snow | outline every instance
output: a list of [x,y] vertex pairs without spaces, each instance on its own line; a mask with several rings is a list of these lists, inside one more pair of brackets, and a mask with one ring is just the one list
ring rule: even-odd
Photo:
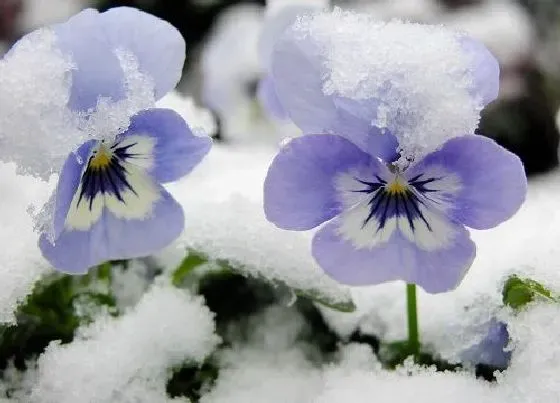
[[56,38],[50,30],[40,30],[29,35],[16,44],[0,62],[0,128],[0,160],[7,162],[16,162],[19,171],[39,176],[46,179],[61,166],[64,159],[84,138],[72,132],[72,116],[66,105],[69,97],[70,83],[67,77],[72,65],[71,61],[63,56],[54,46]]
[[36,379],[28,402],[46,403],[137,402],[168,402],[165,391],[166,383],[170,376],[170,370],[185,363],[197,364],[203,361],[215,348],[220,339],[214,333],[213,315],[204,304],[202,298],[191,295],[185,290],[175,289],[168,285],[156,285],[140,299],[140,303],[120,318],[101,317],[87,328],[79,329],[78,336],[71,344],[52,343],[39,359]]
[[34,232],[32,219],[28,212],[29,207],[34,206],[37,210],[47,198],[52,188],[52,184],[45,183],[35,178],[17,175],[15,164],[5,164],[0,162],[0,220],[1,224],[0,229],[0,280],[0,323],[15,323],[14,313],[17,307],[32,290],[35,283],[42,275],[49,272],[50,267],[42,257],[36,245],[38,234]]
[[[512,319],[511,312],[501,309],[501,290],[503,283],[508,276],[515,273],[523,277],[533,278],[553,290],[560,290],[560,271],[558,267],[560,252],[558,245],[560,220],[556,195],[560,195],[560,172],[556,171],[530,182],[527,201],[516,216],[496,228],[488,231],[470,231],[477,246],[477,256],[473,265],[458,288],[452,292],[435,295],[430,295],[419,291],[419,314],[422,340],[431,350],[451,361],[457,360],[461,351],[479,341],[483,335],[479,332],[492,317],[503,318],[508,324]],[[367,334],[375,334],[388,341],[406,338],[404,283],[394,282],[374,287],[355,288],[351,290],[357,311],[349,315],[323,309],[324,316],[332,327],[342,336],[347,336],[357,329]]]
[[[351,297],[358,309],[352,313],[341,313],[317,304],[328,326],[344,339],[356,331],[377,336],[385,342],[406,338],[404,283],[394,282],[374,287],[350,288],[337,284],[323,273],[311,257],[310,242],[313,232],[284,232],[265,220],[262,207],[262,183],[278,145],[216,144],[206,159],[191,175],[167,187],[184,207],[186,229],[176,243],[156,256],[130,261],[127,270],[113,268],[111,287],[122,315],[113,318],[101,310],[93,323],[81,326],[71,344],[51,343],[44,353],[28,362],[28,371],[20,372],[10,365],[0,379],[0,403],[160,403],[188,403],[186,398],[170,399],[164,390],[173,370],[186,364],[196,366],[216,354],[220,370],[217,381],[204,392],[200,403],[260,403],[431,402],[534,403],[559,401],[560,387],[558,380],[560,306],[535,302],[517,314],[501,306],[501,286],[509,274],[531,277],[553,290],[560,291],[560,170],[530,180],[527,202],[512,219],[490,231],[471,231],[477,246],[477,258],[462,284],[451,293],[431,295],[419,291],[419,317],[422,344],[435,355],[450,361],[458,360],[462,351],[482,339],[485,324],[494,317],[507,323],[514,348],[510,367],[492,383],[475,378],[473,371],[441,372],[407,363],[396,371],[384,370],[367,344],[341,344],[333,355],[324,355],[312,341],[305,341],[311,327],[290,300],[282,306],[273,306],[229,327],[226,337],[232,342],[218,348],[220,341],[215,332],[214,316],[201,297],[167,285],[169,273],[179,264],[189,248],[229,264],[244,275],[257,277],[315,294],[330,303],[347,303]],[[85,138],[119,131],[133,111],[153,103],[130,55],[121,54],[122,65],[128,69],[130,97],[120,104],[102,104],[88,122],[66,110],[69,87],[66,77],[72,63],[52,48],[52,34],[46,29],[23,41],[0,65],[0,245],[0,323],[15,323],[14,312],[50,268],[39,253],[33,219],[55,186],[57,165]],[[337,73],[330,76],[326,90],[357,96],[369,96],[382,76],[362,81],[362,73],[373,67],[353,56],[344,46],[351,35],[368,40],[365,32],[381,25],[345,14],[346,24],[340,27],[341,39],[333,40],[331,66]],[[457,49],[445,32],[413,25],[403,31],[399,22],[384,27],[399,33],[392,42],[380,34],[381,50],[407,42],[414,35],[429,37],[434,48],[403,49],[412,67],[422,51],[438,75],[448,68],[459,74],[465,59],[447,60]],[[217,126],[210,113],[179,93],[170,93],[156,105],[177,110],[195,130],[214,135]],[[442,127],[450,131],[476,123],[466,118],[456,123],[424,114],[426,121],[410,122],[432,129]],[[447,111],[435,97],[404,99],[397,92],[391,102],[428,102],[425,107],[466,117],[468,110]],[[300,21],[302,25],[330,42],[328,17]],[[460,86],[446,95],[455,108],[462,99]],[[423,138],[421,154],[443,138]],[[163,268],[163,275],[154,281],[155,267]],[[437,91],[450,90],[444,81]],[[384,68],[395,61],[386,56]],[[342,76],[342,71],[351,71],[358,75]]]
[[177,91],[172,91],[156,102],[156,107],[172,109],[178,113],[188,124],[191,129],[202,134],[213,136],[217,133],[217,125],[215,120],[211,113],[206,109],[197,105],[192,97],[184,96]]
[[[338,95],[354,100],[376,99],[380,103],[369,111],[361,112],[371,119],[372,124],[397,136],[402,154],[399,163],[404,165],[411,160],[415,160],[436,149],[449,138],[474,132],[477,126],[482,105],[480,99],[474,99],[470,94],[474,85],[469,55],[462,50],[457,34],[441,27],[407,23],[396,20],[386,23],[380,22],[365,14],[358,14],[335,8],[334,12],[301,17],[289,33],[295,38],[310,38],[323,51],[325,70],[324,92],[328,95]],[[425,74],[428,65],[430,74]]]
[[179,182],[169,185],[170,192],[183,206],[185,213],[185,230],[176,246],[182,249],[191,248],[203,253],[214,259],[225,260],[245,274],[281,282],[300,290],[316,291],[334,302],[345,302],[348,298],[347,289],[325,275],[314,261],[310,253],[310,233],[291,232],[280,230],[265,219],[262,204],[262,184],[269,165],[276,151],[271,147],[237,147],[215,144],[209,155],[193,173]]

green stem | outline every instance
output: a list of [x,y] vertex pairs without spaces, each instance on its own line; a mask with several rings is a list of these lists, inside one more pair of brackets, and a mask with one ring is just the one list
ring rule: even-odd
[[418,357],[420,348],[419,336],[418,327],[417,304],[416,295],[416,284],[406,284],[407,304],[408,328],[408,340],[410,351],[414,356],[414,357]]

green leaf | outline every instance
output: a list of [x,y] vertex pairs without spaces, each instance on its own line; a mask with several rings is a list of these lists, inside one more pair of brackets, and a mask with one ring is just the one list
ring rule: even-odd
[[203,264],[208,262],[208,259],[203,255],[191,250],[189,250],[187,257],[183,260],[179,267],[173,272],[172,277],[172,284],[177,287],[181,286],[185,278],[197,267]]
[[246,276],[248,273],[252,277],[270,284],[276,287],[289,289],[296,295],[300,297],[309,299],[315,302],[335,310],[343,312],[352,312],[356,310],[356,307],[349,295],[345,301],[333,300],[330,296],[325,294],[318,290],[312,288],[300,289],[293,288],[287,285],[284,281],[277,279],[271,279],[260,276],[251,275],[249,270],[239,270],[236,266],[225,260],[221,259],[212,259],[202,253],[197,251],[189,250],[188,255],[179,267],[175,271],[172,276],[172,283],[176,286],[180,286],[185,278],[195,268],[204,263],[211,262],[217,264],[222,270],[237,273]]
[[311,289],[307,290],[293,290],[298,296],[309,299],[315,302],[327,307],[341,312],[350,313],[355,311],[356,307],[354,303],[350,298],[345,301],[334,301],[314,290]]
[[531,302],[537,300],[553,302],[559,302],[557,297],[553,296],[550,290],[549,290],[539,283],[531,279],[525,278],[522,279],[515,275],[513,275],[505,282],[502,293],[504,306],[505,305],[509,306],[516,310],[518,310]]

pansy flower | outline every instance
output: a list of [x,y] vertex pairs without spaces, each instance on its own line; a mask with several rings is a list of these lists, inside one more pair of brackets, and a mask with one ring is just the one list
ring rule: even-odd
[[[195,135],[183,119],[172,110],[155,108],[139,109],[129,105],[131,113],[128,128],[113,132],[98,132],[106,126],[99,122],[89,127],[91,138],[68,156],[62,168],[54,197],[54,210],[51,230],[42,234],[38,243],[42,253],[56,269],[70,273],[84,273],[91,267],[111,259],[125,259],[149,255],[170,244],[183,231],[184,219],[182,208],[161,184],[177,180],[193,169],[210,149],[211,141],[208,137]],[[138,83],[155,101],[174,88],[181,74],[185,53],[185,44],[179,32],[169,24],[150,15],[131,8],[116,8],[103,13],[88,9],[64,23],[53,27],[59,50],[71,58],[74,68],[71,73],[72,83],[68,106],[87,122],[92,119],[99,108],[117,108],[130,94],[128,71],[123,66],[123,60],[135,66],[135,74],[145,78]]]
[[502,369],[508,366],[511,358],[512,352],[507,349],[509,341],[509,334],[506,324],[495,319],[492,319],[485,324],[485,335],[479,342],[474,344],[463,351],[460,356],[462,361],[474,364],[481,364]]
[[[398,279],[419,285],[431,293],[446,292],[458,285],[475,258],[475,247],[466,228],[489,229],[510,218],[520,207],[526,195],[526,179],[520,159],[488,138],[472,134],[444,137],[440,144],[417,157],[401,159],[398,137],[374,124],[382,99],[360,96],[350,97],[335,91],[324,91],[331,66],[342,66],[351,70],[334,72],[346,82],[352,81],[353,63],[326,59],[335,52],[344,53],[354,39],[355,24],[346,29],[350,32],[337,50],[328,48],[344,30],[343,23],[359,23],[363,20],[344,16],[339,20],[335,11],[334,18],[321,20],[306,31],[291,30],[276,45],[272,69],[278,96],[292,119],[304,132],[304,136],[292,140],[280,150],[270,166],[264,185],[264,209],[268,220],[283,229],[302,231],[318,227],[312,243],[312,254],[325,272],[340,282],[351,285],[375,284]],[[469,54],[469,87],[463,91],[483,106],[498,94],[498,64],[482,44],[461,36],[458,41],[461,51]],[[399,119],[410,118],[406,123],[419,121],[419,112],[405,109],[407,105],[418,105],[418,92],[398,99],[399,113],[393,114],[398,121],[390,123],[398,129]],[[363,40],[363,53],[376,60],[368,40]],[[423,98],[445,108],[447,101],[430,95]],[[379,94],[391,94],[389,82],[382,82]],[[357,88],[366,88],[368,76],[362,75]],[[446,129],[447,119],[431,126]],[[375,34],[380,34],[387,26],[375,25]],[[421,91],[430,91],[431,87],[422,82]],[[328,30],[339,21],[339,31]],[[361,75],[368,64],[357,67]],[[399,25],[390,27],[395,33],[403,25]],[[394,66],[401,67],[397,54]],[[318,30],[319,40],[312,35]],[[441,69],[441,74],[447,74],[448,69]],[[408,45],[400,41],[401,48]]]

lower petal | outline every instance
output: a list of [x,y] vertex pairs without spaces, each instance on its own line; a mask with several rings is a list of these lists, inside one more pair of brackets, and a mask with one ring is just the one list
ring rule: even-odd
[[359,286],[378,284],[395,280],[401,280],[419,285],[426,291],[430,293],[439,293],[449,291],[457,287],[473,262],[475,255],[475,245],[470,239],[468,231],[464,227],[456,225],[454,239],[443,248],[434,250],[427,250],[421,249],[407,239],[398,231],[394,231],[390,239],[371,248],[358,248],[350,241],[343,238],[340,234],[340,219],[335,219],[324,226],[314,237],[312,247],[313,256],[326,273],[334,279],[344,284]]
[[90,268],[107,261],[143,257],[155,253],[173,242],[182,232],[184,225],[184,216],[181,206],[174,200],[170,194],[161,187],[161,197],[155,204],[151,215],[143,220],[118,218],[105,207],[100,219],[87,231],[73,230],[64,230],[52,245],[44,234],[39,241],[39,246],[44,256],[57,270],[71,274],[84,274]]

